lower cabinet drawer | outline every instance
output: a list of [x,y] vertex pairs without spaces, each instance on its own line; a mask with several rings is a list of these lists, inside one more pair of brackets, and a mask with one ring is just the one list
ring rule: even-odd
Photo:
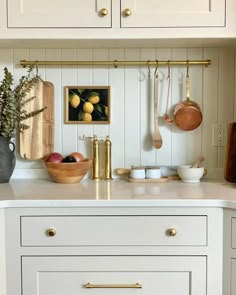
[[21,216],[21,245],[24,246],[109,246],[173,246],[207,246],[207,216],[35,216]]
[[33,257],[33,256],[22,257],[22,295],[63,295],[67,294],[74,295],[109,295],[113,294],[120,295],[150,295],[154,294],[163,295],[206,295],[206,256],[200,256],[117,256],[77,256],[49,257],[41,256]]
[[231,240],[232,244],[231,247],[235,249],[236,247],[236,219],[235,217],[231,219]]

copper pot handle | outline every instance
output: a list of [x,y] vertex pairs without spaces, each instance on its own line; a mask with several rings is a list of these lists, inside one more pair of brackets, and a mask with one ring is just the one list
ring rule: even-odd
[[186,100],[187,104],[190,104],[190,84],[189,69],[189,61],[187,61],[187,67],[186,82]]

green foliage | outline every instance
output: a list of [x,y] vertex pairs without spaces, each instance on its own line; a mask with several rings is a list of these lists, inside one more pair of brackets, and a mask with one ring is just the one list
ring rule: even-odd
[[2,136],[10,139],[15,136],[15,131],[17,130],[22,131],[26,129],[30,128],[30,126],[26,125],[23,121],[28,118],[32,117],[42,112],[45,108],[40,109],[32,112],[27,112],[24,107],[26,103],[27,103],[36,97],[32,97],[26,100],[24,99],[31,90],[35,84],[39,82],[40,77],[37,75],[31,78],[31,73],[34,67],[30,67],[26,76],[22,76],[19,81],[19,84],[15,87],[13,87],[14,79],[13,81],[13,76],[5,66],[4,71],[4,77],[0,84],[0,136]]

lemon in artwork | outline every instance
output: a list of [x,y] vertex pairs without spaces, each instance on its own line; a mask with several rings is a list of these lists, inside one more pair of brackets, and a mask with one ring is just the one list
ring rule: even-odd
[[76,94],[71,94],[69,98],[70,103],[73,108],[77,108],[79,106],[80,102],[80,97]]
[[90,113],[91,114],[93,112],[94,108],[93,104],[90,102],[85,102],[83,106],[83,109],[85,113]]

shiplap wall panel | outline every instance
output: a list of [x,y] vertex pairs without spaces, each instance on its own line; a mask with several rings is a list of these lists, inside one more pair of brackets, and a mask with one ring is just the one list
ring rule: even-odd
[[[97,67],[93,67],[93,85],[96,86],[108,86],[108,67],[100,66],[95,66]],[[109,133],[109,125],[107,124],[94,124],[94,129],[93,131],[97,136],[101,138],[105,138]],[[93,52],[93,60],[97,61],[108,60],[109,56],[108,53],[108,49],[94,49]],[[104,176],[104,163],[105,158],[104,149],[104,140],[100,140],[100,177],[103,178]]]
[[[225,123],[233,121],[233,112],[234,112],[233,108],[234,98],[234,63],[232,62],[234,59],[234,50],[230,48],[220,49],[219,54],[219,62],[220,60],[219,69],[220,67],[219,74],[219,89],[218,112],[218,123]],[[224,164],[226,147],[219,147],[218,150],[219,155],[218,156],[219,161],[218,166],[222,168]]]
[[[93,85],[96,86],[108,86],[108,67],[98,66],[99,67],[95,66],[97,67],[93,67]],[[100,137],[104,137],[107,135],[109,135],[109,125],[105,124],[94,124],[94,134],[95,134]],[[108,53],[108,49],[94,49],[93,52],[93,60],[101,61],[104,60],[108,60],[109,56]]]
[[[78,143],[78,151],[82,153],[86,157],[90,158],[92,157],[92,153],[91,140],[85,140],[81,139],[84,135],[88,137],[92,137],[93,135],[93,125],[79,124],[78,127],[78,132],[77,137]],[[92,86],[93,71],[91,67],[85,66],[78,66],[77,73],[77,85],[80,86]],[[92,49],[78,49],[78,54],[77,52],[78,60],[81,61],[91,61],[92,59],[93,54]]]
[[[62,129],[62,152],[64,156],[68,155],[73,152],[77,151],[77,142],[78,144],[77,135],[77,124],[63,124]],[[61,72],[61,92],[64,94],[62,98],[62,103],[61,101],[64,111],[65,109],[65,86],[76,86],[77,84],[77,67],[74,65],[70,66],[63,66]],[[73,60],[71,61],[77,60],[77,50],[75,49],[62,49],[61,55],[61,59],[64,60]],[[61,119],[63,123],[64,121],[64,112],[62,112],[61,116],[63,117]]]
[[[187,163],[187,133],[173,126],[172,129],[172,154],[171,152],[172,160],[172,165],[179,165]],[[174,106],[180,102],[186,99],[186,66],[174,66],[172,72],[172,106]],[[178,48],[174,48],[172,52],[172,60],[187,60],[187,49]]]
[[[159,77],[158,90],[159,88],[158,95],[159,93],[158,99],[159,111],[158,113],[159,119],[158,121],[163,143],[161,149],[156,149],[155,151],[156,159],[155,164],[158,165],[171,165],[171,156],[170,158],[171,150],[171,130],[163,120],[163,116],[166,110],[167,94],[168,87],[167,86],[168,67],[166,66],[160,66],[159,69]],[[157,49],[156,52],[156,59],[162,60],[166,60],[171,59],[171,49]],[[171,105],[171,97],[169,97],[169,108]],[[152,111],[153,109],[153,104],[152,106]]]
[[[198,157],[202,155],[202,145],[201,147],[202,139],[202,123],[197,129],[193,131],[187,132],[187,138],[186,163],[190,164],[198,159]],[[203,101],[202,92],[202,77],[203,67],[195,66],[197,67],[190,67],[189,69],[190,85],[190,100],[194,101],[195,102],[199,105],[201,112],[202,110],[202,99]],[[188,49],[188,59],[191,60],[199,60],[203,59],[202,49],[198,48],[199,49]],[[204,116],[203,119],[204,121]]]
[[[54,49],[0,49],[0,63],[1,69],[0,78],[3,77],[3,69],[5,65],[14,72],[14,81],[18,81],[21,76],[26,74],[26,69],[19,66],[19,61],[23,59],[54,60],[76,59],[81,60],[119,60],[178,59],[211,59],[212,63],[209,67],[195,66],[190,66],[191,92],[191,98],[201,106],[203,117],[202,125],[196,130],[189,132],[180,131],[176,126],[166,125],[162,119],[166,106],[167,84],[167,67],[159,66],[159,123],[163,139],[163,148],[157,151],[152,147],[153,117],[153,66],[151,81],[147,80],[147,67],[133,66],[121,66],[117,68],[105,66],[100,67],[80,66],[39,66],[39,73],[42,78],[52,82],[55,88],[55,151],[63,153],[76,149],[91,158],[92,140],[81,140],[83,134],[90,137],[97,133],[98,136],[110,135],[112,142],[112,168],[123,167],[128,168],[132,165],[173,165],[186,164],[192,162],[201,154],[205,156],[205,165],[210,170],[218,168],[223,168],[225,148],[212,147],[212,125],[218,122],[227,123],[236,119],[235,86],[235,74],[236,70],[235,59],[235,50],[226,48],[190,48],[110,49],[62,49],[56,48]],[[64,85],[78,85],[82,86],[97,85],[111,85],[111,125],[64,124]],[[171,93],[169,111],[179,102],[186,98],[186,66],[172,66],[171,71]],[[29,161],[20,158],[17,151],[17,169],[42,168],[41,162]]]
[[[126,67],[125,70],[125,106],[124,112],[125,114],[125,135],[124,133],[125,141],[125,166],[129,167],[132,165],[139,165],[141,156],[140,135],[140,118],[142,115],[142,111],[140,107],[140,98],[141,100],[140,91],[140,75],[139,66],[132,67]],[[140,60],[140,49],[125,49],[125,60]]]
[[[15,66],[15,67],[13,71],[14,77],[14,83],[15,85],[18,84],[21,77],[26,75],[28,71],[20,66],[19,65],[19,61],[23,59],[29,59],[30,57],[30,50],[28,49],[14,49],[14,52],[13,63]],[[38,162],[30,161],[22,159],[19,154],[19,138],[17,135],[16,140],[16,155],[17,159],[16,164],[16,168],[29,168],[33,166],[31,165],[35,165],[37,167],[39,166]]]
[[[110,137],[112,141],[112,164],[113,168],[125,167],[125,161],[124,157],[125,149],[125,142],[124,138],[125,128],[125,115],[124,110],[125,106],[124,91],[124,81],[125,71],[124,67],[115,68],[111,65],[109,68],[109,85],[111,85],[111,122],[109,131]],[[109,49],[109,60],[113,61],[114,59],[120,60],[124,60],[124,49]]]
[[[61,86],[61,66],[57,65],[53,66],[46,66],[45,79],[52,82],[54,86],[54,127],[55,125],[54,132],[54,150],[57,152],[62,153],[62,132],[63,120],[62,115],[64,111],[63,100],[63,94]],[[61,50],[59,49],[47,49],[45,55],[46,53],[46,60],[61,60]]]
[[216,123],[218,119],[217,113],[218,107],[218,96],[219,74],[219,65],[218,61],[219,55],[219,50],[215,48],[208,48],[204,50],[204,59],[208,59],[208,58],[212,60],[212,64],[208,67],[203,68],[203,104],[202,109],[203,113],[202,134],[202,153],[205,158],[205,162],[206,167],[217,168],[218,166],[218,156],[217,147],[212,146],[212,124]]
[[[153,147],[153,143],[152,139],[153,133],[153,122],[154,118],[153,113],[153,71],[154,67],[150,65],[150,79],[148,76],[148,66],[140,68],[141,74],[141,98],[140,105],[142,112],[142,114],[140,118],[140,122],[141,142],[140,141],[142,151],[141,156],[141,160],[140,165],[155,165],[155,150]],[[140,60],[155,60],[156,56],[155,49],[141,49],[141,53]]]

